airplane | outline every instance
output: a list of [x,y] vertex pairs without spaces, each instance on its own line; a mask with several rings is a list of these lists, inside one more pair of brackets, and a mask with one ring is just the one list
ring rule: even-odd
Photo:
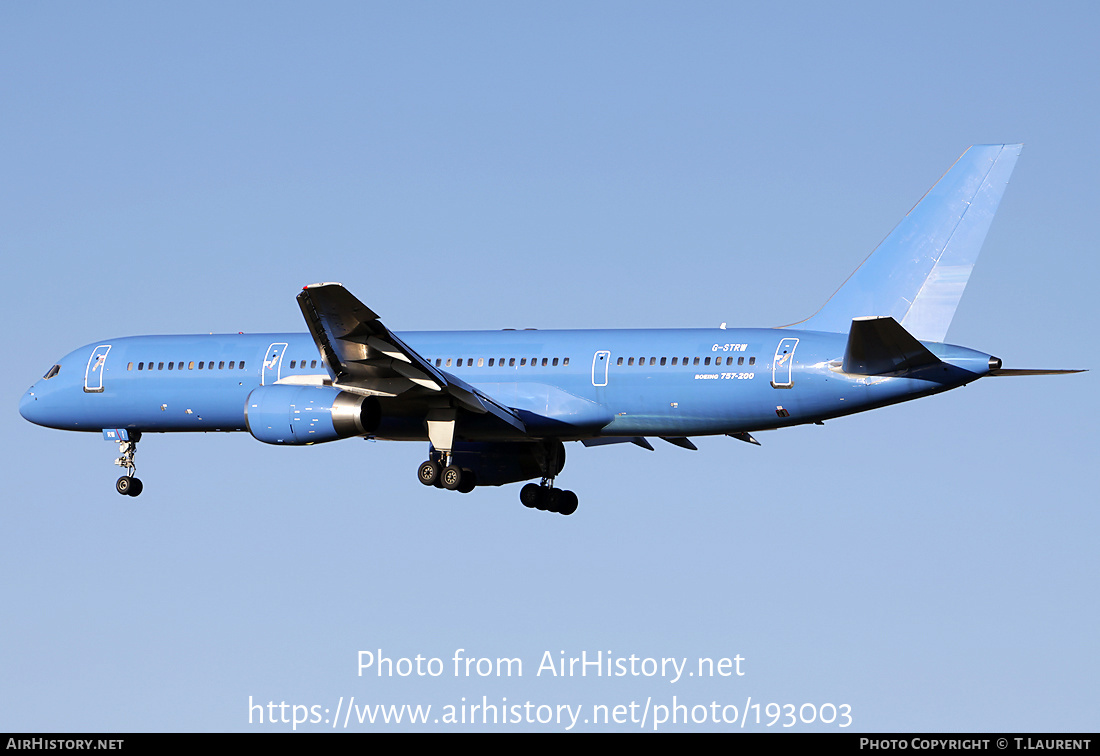
[[694,451],[692,437],[722,435],[759,445],[752,433],[828,420],[950,390],[984,377],[1071,373],[1083,371],[1008,369],[993,355],[943,342],[1022,145],[1004,144],[971,146],[816,313],[802,321],[778,328],[627,330],[516,330],[395,333],[338,282],[307,285],[296,297],[309,333],[134,336],[93,342],[65,355],[20,400],[21,416],[49,428],[99,433],[119,445],[117,493],[137,497],[144,487],[136,476],[135,451],[144,434],[168,432],[247,432],[260,441],[276,445],[309,445],[353,437],[428,442],[428,457],[416,471],[422,484],[460,492],[527,481],[519,493],[524,506],[569,515],[578,509],[578,496],[554,485],[565,464],[565,442],[578,441],[586,447],[629,442],[652,451],[651,437]]

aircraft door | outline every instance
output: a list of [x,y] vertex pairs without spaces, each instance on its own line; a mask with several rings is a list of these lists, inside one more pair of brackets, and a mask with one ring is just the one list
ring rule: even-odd
[[94,349],[89,359],[86,369],[84,387],[84,391],[90,393],[102,392],[104,390],[103,383],[103,373],[105,369],[105,362],[107,355],[111,348],[111,345],[100,345]]
[[799,340],[798,338],[784,338],[779,343],[773,360],[771,384],[773,388],[793,388],[792,370],[793,356]]
[[270,385],[279,380],[284,353],[287,347],[287,343],[273,343],[267,349],[262,368],[261,385]]
[[592,367],[592,385],[598,387],[606,386],[608,382],[608,369],[611,352],[602,350],[595,352]]

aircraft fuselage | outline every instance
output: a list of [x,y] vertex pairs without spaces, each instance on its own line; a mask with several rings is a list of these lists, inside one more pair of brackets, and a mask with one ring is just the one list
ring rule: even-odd
[[[679,330],[556,330],[421,332],[400,334],[401,339],[429,362],[516,409],[528,427],[526,437],[563,438],[712,435],[770,429],[820,421],[936,393],[976,380],[989,372],[991,356],[974,350],[936,343],[924,343],[944,364],[898,376],[845,374],[841,367],[848,335],[783,329],[687,329]],[[247,398],[260,385],[331,386],[334,381],[309,333],[123,337],[91,343],[63,357],[55,376],[37,381],[21,400],[20,411],[28,420],[47,427],[94,432],[107,428],[126,428],[146,432],[245,431]],[[381,394],[382,420],[373,436],[396,440],[428,440],[422,407]],[[465,440],[509,440],[510,436],[471,413],[456,431]]]

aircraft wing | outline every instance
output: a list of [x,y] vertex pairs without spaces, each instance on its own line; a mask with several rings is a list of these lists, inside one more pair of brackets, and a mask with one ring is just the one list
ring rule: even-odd
[[308,327],[334,379],[334,386],[372,395],[388,397],[442,394],[454,400],[455,405],[479,414],[490,413],[524,433],[525,426],[512,410],[458,378],[433,366],[404,343],[380,321],[380,317],[338,283],[319,283],[304,287],[297,300]]

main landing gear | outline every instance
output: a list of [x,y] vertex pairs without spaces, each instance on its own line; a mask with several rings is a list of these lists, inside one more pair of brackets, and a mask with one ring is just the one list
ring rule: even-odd
[[530,508],[558,513],[564,515],[571,515],[577,510],[579,502],[577,495],[572,491],[553,488],[552,480],[544,479],[541,484],[528,483],[522,488],[520,494],[521,503]]
[[121,456],[114,461],[116,465],[127,469],[127,474],[119,478],[116,482],[116,490],[119,494],[136,497],[143,491],[143,485],[140,479],[134,477],[136,472],[135,457],[137,444],[140,438],[140,433],[135,431],[130,433],[130,441],[119,441],[119,448]]
[[[547,444],[546,453],[540,460],[543,476],[540,484],[530,483],[521,488],[520,499],[525,507],[567,515],[575,513],[578,507],[578,497],[574,492],[553,487],[554,476],[562,469],[564,452],[559,441],[554,444]],[[475,470],[455,465],[453,456],[433,448],[428,459],[418,467],[418,478],[422,484],[467,493],[473,490],[478,482]],[[514,478],[510,480],[489,480],[490,485],[512,482]]]
[[425,486],[434,486],[463,493],[472,492],[476,486],[476,473],[471,469],[459,467],[449,463],[448,456],[440,452],[432,452],[432,458],[422,463],[418,470],[418,478]]
[[521,503],[526,507],[560,514],[568,516],[576,512],[578,505],[578,497],[573,491],[554,488],[554,477],[562,471],[565,461],[565,450],[561,441],[545,441],[542,446],[542,454],[539,459],[542,475],[541,484],[530,483],[523,486],[520,493]]

